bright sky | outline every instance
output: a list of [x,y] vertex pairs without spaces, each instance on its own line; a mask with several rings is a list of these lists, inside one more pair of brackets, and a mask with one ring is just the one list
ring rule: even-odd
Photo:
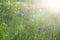
[[[60,13],[60,0],[39,0],[39,2],[42,6],[44,8],[45,8],[51,12]],[[40,3],[40,2],[41,2],[42,3]]]

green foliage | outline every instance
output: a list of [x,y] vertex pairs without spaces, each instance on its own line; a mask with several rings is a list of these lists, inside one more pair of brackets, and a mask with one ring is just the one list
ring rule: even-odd
[[[60,26],[60,24],[59,23],[57,17],[53,16],[54,15],[48,14],[47,13],[43,11],[42,13],[39,12],[40,13],[40,15],[38,14],[38,11],[36,11],[36,9],[29,8],[29,6],[28,5],[32,4],[34,0],[33,1],[32,0],[21,0],[19,2],[16,2],[15,0],[0,0],[0,40],[60,40],[60,32],[59,31],[60,30],[60,27],[59,26]],[[22,3],[27,3],[28,5],[27,6]],[[38,15],[37,14],[38,14]],[[39,15],[39,16],[38,16]],[[47,16],[48,15],[48,16]]]

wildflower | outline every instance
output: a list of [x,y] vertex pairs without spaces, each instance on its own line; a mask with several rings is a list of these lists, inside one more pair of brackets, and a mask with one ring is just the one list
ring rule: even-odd
[[18,31],[23,32],[25,29],[26,28],[22,25],[19,25],[17,28]]

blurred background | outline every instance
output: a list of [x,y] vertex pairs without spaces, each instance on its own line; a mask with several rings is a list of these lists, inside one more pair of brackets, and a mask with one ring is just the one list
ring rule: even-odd
[[0,40],[60,40],[60,4],[59,6],[60,2],[59,0],[0,0]]

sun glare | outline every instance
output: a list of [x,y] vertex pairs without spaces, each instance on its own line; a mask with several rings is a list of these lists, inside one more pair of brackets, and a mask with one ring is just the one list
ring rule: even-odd
[[60,13],[60,0],[39,0],[39,1],[43,8],[45,8],[51,12]]

